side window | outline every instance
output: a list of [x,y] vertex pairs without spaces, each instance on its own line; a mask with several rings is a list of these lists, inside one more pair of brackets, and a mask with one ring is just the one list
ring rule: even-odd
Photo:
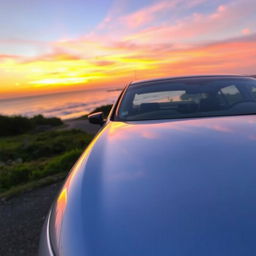
[[220,89],[220,91],[222,94],[226,99],[229,104],[233,104],[237,102],[239,102],[243,100],[243,97],[240,92],[235,85],[231,85]]

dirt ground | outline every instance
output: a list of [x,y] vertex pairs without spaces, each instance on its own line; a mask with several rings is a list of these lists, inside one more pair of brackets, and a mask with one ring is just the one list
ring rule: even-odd
[[37,255],[40,233],[44,220],[55,197],[61,186],[61,182],[51,185],[28,192],[4,202],[0,202],[0,256],[18,256],[20,255],[31,256]]

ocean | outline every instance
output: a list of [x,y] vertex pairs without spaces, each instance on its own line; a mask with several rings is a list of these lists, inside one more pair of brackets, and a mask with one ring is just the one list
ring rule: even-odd
[[5,115],[21,115],[31,117],[35,115],[41,114],[47,117],[58,117],[62,119],[70,119],[79,117],[83,115],[87,114],[95,108],[102,105],[109,104],[113,104],[119,95],[122,89],[104,89],[91,89],[82,91],[78,91],[36,96],[25,97],[21,98],[5,99],[0,100],[0,114]]

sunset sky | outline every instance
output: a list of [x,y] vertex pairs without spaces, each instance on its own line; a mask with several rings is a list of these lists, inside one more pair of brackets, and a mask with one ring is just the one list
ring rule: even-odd
[[155,77],[198,74],[256,74],[256,0],[170,0],[166,1],[134,0],[32,0],[9,0],[0,2],[0,75],[1,79],[0,88],[0,98],[13,97],[71,90],[79,90],[98,86],[120,87],[133,80]]

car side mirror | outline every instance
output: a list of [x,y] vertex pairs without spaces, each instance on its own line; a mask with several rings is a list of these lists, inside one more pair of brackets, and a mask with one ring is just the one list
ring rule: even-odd
[[103,117],[103,112],[95,112],[97,113],[93,113],[89,115],[88,114],[88,119],[90,123],[94,124],[98,124],[102,126],[105,122],[104,118]]

